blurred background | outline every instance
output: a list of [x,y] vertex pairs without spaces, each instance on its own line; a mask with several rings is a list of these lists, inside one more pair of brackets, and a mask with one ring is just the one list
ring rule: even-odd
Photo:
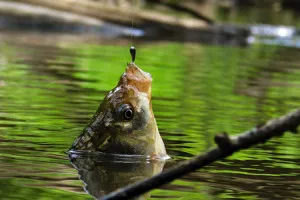
[[[214,134],[226,131],[234,135],[249,129],[271,118],[277,117],[299,107],[300,97],[300,21],[299,16],[300,2],[296,0],[190,0],[183,1],[168,0],[13,0],[0,2],[0,190],[0,199],[92,199],[104,194],[97,180],[91,180],[93,175],[83,177],[82,173],[90,170],[85,168],[81,171],[70,163],[66,152],[88,122],[107,92],[116,85],[130,59],[129,48],[133,44],[137,50],[136,64],[144,70],[151,73],[153,78],[153,108],[160,132],[173,163],[188,159],[214,146]],[[267,143],[236,154],[225,160],[220,161],[151,192],[148,198],[159,199],[300,199],[300,138],[290,133],[281,138],[276,138]],[[106,184],[117,183],[125,176],[111,178]],[[165,169],[172,165],[166,162]],[[122,169],[115,168],[113,174]]]

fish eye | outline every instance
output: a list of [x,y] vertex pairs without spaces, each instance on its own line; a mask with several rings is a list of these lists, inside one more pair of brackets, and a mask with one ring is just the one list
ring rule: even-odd
[[122,117],[123,118],[126,120],[129,120],[133,118],[134,113],[132,107],[128,104],[123,104],[119,107],[118,112]]
[[124,113],[124,117],[127,119],[131,119],[131,118],[133,115],[133,111],[130,109],[126,110]]

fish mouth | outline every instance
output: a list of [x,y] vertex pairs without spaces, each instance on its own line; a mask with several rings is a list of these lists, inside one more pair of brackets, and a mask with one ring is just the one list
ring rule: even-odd
[[127,66],[125,71],[121,77],[119,82],[118,85],[119,86],[131,87],[135,88],[140,92],[142,92],[148,94],[148,96],[151,96],[151,88],[152,78],[150,74],[151,73],[148,73],[139,68],[138,66],[133,63],[129,63]]
[[152,78],[150,73],[146,72],[141,69],[136,65],[133,63],[129,63],[126,68],[125,72],[127,76],[132,78],[133,79],[139,80],[142,81],[152,81]]

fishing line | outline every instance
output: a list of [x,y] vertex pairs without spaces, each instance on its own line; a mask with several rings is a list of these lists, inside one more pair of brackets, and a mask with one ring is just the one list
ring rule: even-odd
[[131,30],[131,43],[130,52],[132,60],[133,64],[134,63],[136,54],[136,50],[133,44],[134,40],[133,32],[134,30],[133,31],[134,25],[134,6],[135,0],[132,0],[131,4],[132,6],[131,20],[132,24],[131,22],[132,25]]
[[135,7],[134,9],[135,0],[132,0],[131,3],[132,8],[131,17],[131,26],[132,24],[131,29],[131,46],[133,46],[134,39],[133,36],[134,38],[133,34],[134,22],[134,11]]
[[132,32],[134,24],[133,19],[133,11],[134,7],[133,9],[134,1],[135,0],[132,0],[131,3],[132,10],[131,17],[131,26],[132,24],[131,29],[131,34],[130,32],[131,36],[131,46],[133,46],[133,36]]

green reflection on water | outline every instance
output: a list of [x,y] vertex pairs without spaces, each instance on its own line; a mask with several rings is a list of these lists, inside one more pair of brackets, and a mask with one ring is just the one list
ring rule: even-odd
[[[83,184],[78,180],[77,173],[70,164],[64,153],[81,131],[97,108],[105,94],[116,85],[129,59],[128,46],[94,45],[78,45],[65,48],[54,46],[31,47],[29,52],[23,47],[6,47],[10,53],[1,55],[6,61],[1,69],[0,106],[0,172],[1,196],[8,199],[31,199],[35,197],[42,199],[66,198],[79,199],[89,198],[82,189]],[[300,93],[299,64],[300,54],[299,50],[258,45],[244,48],[182,44],[158,43],[156,44],[139,44],[136,64],[153,75],[153,109],[168,152],[176,160],[186,159],[206,150],[214,145],[213,138],[216,133],[225,131],[231,134],[236,134],[251,128],[255,125],[299,107]],[[230,198],[256,199],[267,194],[274,198],[273,193],[281,188],[276,196],[287,198],[299,195],[299,143],[299,137],[287,133],[282,139],[274,139],[269,143],[235,154],[226,160],[215,164],[153,192],[153,198],[198,199],[217,199]],[[18,190],[18,194],[13,193]]]

